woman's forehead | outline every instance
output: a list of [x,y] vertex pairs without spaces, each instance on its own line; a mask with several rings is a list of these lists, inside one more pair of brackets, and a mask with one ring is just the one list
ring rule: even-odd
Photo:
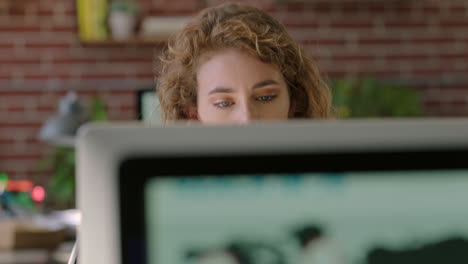
[[233,64],[239,64],[243,65],[248,66],[248,65],[255,66],[261,69],[271,71],[279,71],[279,67],[274,64],[263,62],[259,57],[252,53],[244,50],[232,48],[226,48],[217,50],[207,51],[200,55],[198,62],[197,73],[204,66],[208,63],[212,66],[215,65],[219,67],[228,67]]
[[197,74],[197,80],[202,86],[214,84],[219,85],[223,85],[240,84],[244,83],[249,86],[251,82],[256,82],[265,81],[265,78],[281,82],[283,78],[281,72],[273,65],[265,63],[250,55],[239,51],[232,50],[228,51],[220,52],[214,54],[199,67]]

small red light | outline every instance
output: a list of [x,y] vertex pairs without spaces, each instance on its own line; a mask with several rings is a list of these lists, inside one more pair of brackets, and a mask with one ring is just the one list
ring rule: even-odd
[[36,186],[32,189],[31,196],[32,200],[35,202],[39,203],[43,201],[44,201],[45,195],[45,189],[41,186]]

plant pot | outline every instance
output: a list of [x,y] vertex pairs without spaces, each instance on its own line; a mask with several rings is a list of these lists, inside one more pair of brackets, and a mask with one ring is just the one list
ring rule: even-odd
[[118,40],[125,40],[130,39],[133,35],[134,30],[136,22],[136,17],[135,15],[123,12],[111,12],[109,16],[109,24],[113,39]]

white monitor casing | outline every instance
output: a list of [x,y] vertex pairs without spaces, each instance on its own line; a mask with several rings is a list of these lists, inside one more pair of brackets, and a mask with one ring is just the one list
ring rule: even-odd
[[[110,264],[121,263],[119,219],[118,173],[120,162],[129,157],[140,156],[159,156],[176,157],[241,154],[242,155],[282,153],[358,153],[362,152],[407,150],[428,151],[436,149],[468,149],[468,119],[456,118],[454,119],[404,119],[370,120],[292,121],[285,123],[258,123],[246,126],[211,126],[178,124],[165,127],[150,127],[141,123],[99,123],[88,125],[80,130],[77,145],[77,199],[82,218],[78,233],[80,253],[78,260],[80,264]],[[164,166],[164,164],[155,164],[155,166]]]

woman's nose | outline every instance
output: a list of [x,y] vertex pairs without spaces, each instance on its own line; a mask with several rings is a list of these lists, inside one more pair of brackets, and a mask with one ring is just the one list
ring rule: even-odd
[[249,123],[254,120],[258,119],[257,112],[255,108],[255,107],[250,104],[244,104],[240,109],[239,113],[238,114],[238,119],[239,123]]

